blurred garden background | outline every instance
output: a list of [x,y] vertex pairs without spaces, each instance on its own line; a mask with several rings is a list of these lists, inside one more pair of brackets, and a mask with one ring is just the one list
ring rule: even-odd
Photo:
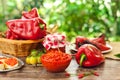
[[112,41],[120,41],[120,0],[0,0],[0,31],[4,31],[5,32],[7,28],[5,23],[7,20],[20,18],[22,11],[28,11],[32,9],[33,7],[37,7],[38,8],[40,17],[47,23],[47,27],[50,28],[54,26],[54,25],[58,25],[58,32],[60,32],[66,34],[69,40],[73,40],[75,36],[80,35],[80,36],[93,37],[97,36],[101,33],[105,33],[109,40]]

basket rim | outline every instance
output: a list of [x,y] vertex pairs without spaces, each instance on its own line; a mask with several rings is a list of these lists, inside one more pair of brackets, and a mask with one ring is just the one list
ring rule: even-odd
[[5,38],[0,38],[0,42],[1,41],[12,43],[36,43],[41,42],[45,39],[44,38],[36,40],[13,40]]

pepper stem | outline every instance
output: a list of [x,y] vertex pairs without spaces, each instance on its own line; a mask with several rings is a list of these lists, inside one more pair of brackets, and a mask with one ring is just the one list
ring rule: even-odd
[[81,54],[80,61],[80,65],[81,67],[83,62],[86,58],[86,55],[85,54]]

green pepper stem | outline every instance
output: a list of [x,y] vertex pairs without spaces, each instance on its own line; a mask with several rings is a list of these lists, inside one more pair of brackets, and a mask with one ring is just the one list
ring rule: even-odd
[[80,65],[81,67],[83,62],[86,58],[86,55],[85,54],[81,54],[80,59]]

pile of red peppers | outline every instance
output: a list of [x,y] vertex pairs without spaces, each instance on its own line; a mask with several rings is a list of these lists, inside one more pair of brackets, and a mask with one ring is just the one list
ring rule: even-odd
[[76,45],[77,53],[75,55],[76,60],[79,65],[83,67],[92,67],[97,66],[104,62],[105,61],[105,57],[103,56],[102,51],[110,49],[110,48],[106,46],[105,37],[106,36],[102,34],[102,35],[97,38],[92,39],[88,39],[82,36],[77,37],[76,40]]
[[39,16],[37,8],[33,8],[31,11],[27,12],[23,11],[25,12],[22,12],[22,18],[20,19],[16,19],[7,21],[6,24],[8,28],[8,30],[6,32],[6,38],[8,39],[23,40],[35,40],[43,38],[45,35],[46,37],[46,24]]

